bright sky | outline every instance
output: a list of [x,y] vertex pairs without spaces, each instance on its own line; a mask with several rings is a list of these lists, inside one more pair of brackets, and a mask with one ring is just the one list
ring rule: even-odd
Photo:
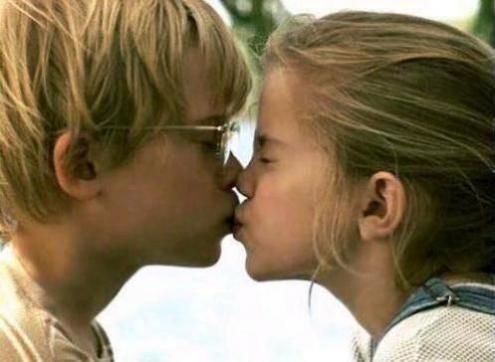
[[307,12],[319,15],[346,9],[352,9],[376,11],[396,12],[417,15],[429,18],[444,20],[455,20],[462,19],[472,14],[478,9],[479,0],[309,0],[305,1],[299,0],[281,0],[290,12],[295,13]]
[[[479,4],[479,0],[282,0],[282,2],[291,13],[310,13],[320,16],[332,12],[349,9],[350,10],[362,10],[392,12],[406,13],[444,21],[462,20],[472,15],[477,11]],[[228,14],[224,9],[219,0],[206,0],[211,3],[224,18],[228,18]]]

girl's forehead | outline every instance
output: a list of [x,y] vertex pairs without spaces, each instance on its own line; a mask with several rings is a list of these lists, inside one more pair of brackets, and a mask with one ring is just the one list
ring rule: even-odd
[[283,70],[276,69],[268,72],[265,78],[259,104],[260,105],[258,121],[258,125],[262,128],[281,127],[291,127],[300,111],[297,98],[294,93],[293,83]]

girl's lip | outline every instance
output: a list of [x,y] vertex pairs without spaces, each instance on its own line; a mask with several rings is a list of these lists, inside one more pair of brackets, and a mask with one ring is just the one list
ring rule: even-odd
[[234,220],[233,227],[234,230],[238,230],[238,229],[242,228],[243,224],[239,220],[235,218]]
[[243,226],[243,223],[239,221],[239,219],[235,217],[233,221],[232,228],[232,233],[235,239],[239,240],[238,235]]
[[243,223],[242,216],[241,218],[242,209],[244,204],[240,204],[235,208],[234,213],[233,220],[234,218],[235,223],[240,224],[242,225]]

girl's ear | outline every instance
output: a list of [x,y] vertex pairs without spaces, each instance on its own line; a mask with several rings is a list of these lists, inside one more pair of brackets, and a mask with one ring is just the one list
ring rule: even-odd
[[379,241],[386,240],[392,235],[399,225],[403,218],[406,208],[406,198],[404,186],[400,180],[394,175],[388,172],[381,171],[374,174],[367,183],[361,202],[361,207],[358,224],[362,241]]
[[53,151],[53,163],[57,182],[60,188],[71,198],[79,201],[90,199],[98,195],[101,190],[100,173],[94,155],[93,149],[97,146],[89,137],[81,136],[75,139],[67,130],[56,139]]

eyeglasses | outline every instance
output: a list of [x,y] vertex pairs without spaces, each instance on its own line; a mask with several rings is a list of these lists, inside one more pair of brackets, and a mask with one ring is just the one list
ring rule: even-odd
[[232,120],[218,126],[210,125],[166,125],[159,128],[168,131],[176,131],[215,132],[216,154],[223,167],[226,166],[230,153],[230,146],[229,148],[230,141],[235,134],[239,132],[240,126],[237,121]]
[[[182,131],[205,132],[215,132],[216,155],[219,162],[221,163],[222,167],[226,166],[230,153],[229,143],[233,136],[240,131],[240,126],[238,122],[239,121],[231,120],[221,125],[167,125],[155,127],[148,127],[151,129],[158,129],[164,131]],[[102,128],[100,129],[117,130],[128,130],[128,127],[111,126]]]

